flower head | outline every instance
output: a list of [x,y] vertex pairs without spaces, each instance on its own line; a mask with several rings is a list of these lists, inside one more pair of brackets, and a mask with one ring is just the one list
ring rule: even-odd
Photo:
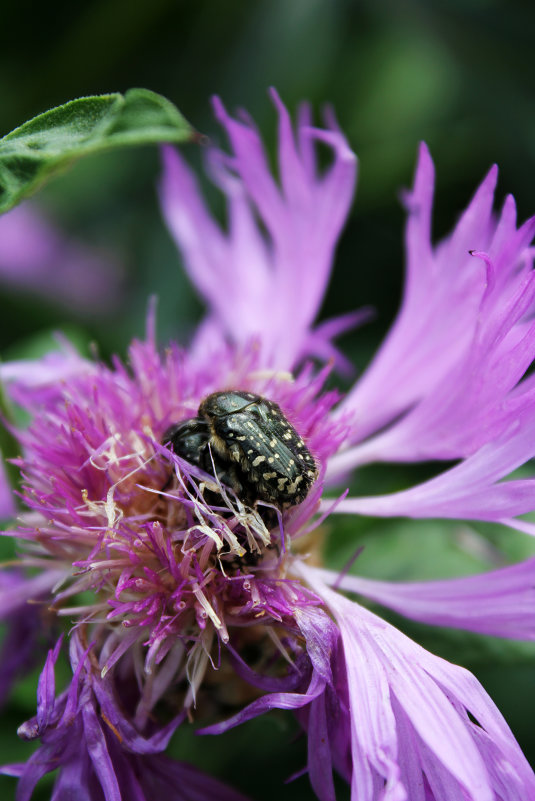
[[[531,422],[530,387],[519,383],[535,348],[530,312],[533,294],[528,250],[531,222],[516,231],[509,204],[497,224],[491,216],[491,179],[486,180],[449,241],[434,251],[430,244],[431,162],[424,148],[409,205],[409,280],[400,318],[374,365],[343,401],[324,385],[333,364],[345,368],[332,338],[363,317],[359,312],[313,327],[355,180],[355,160],[331,114],[323,131],[312,127],[308,108],[303,108],[295,135],[286,110],[274,94],[279,117],[279,184],[271,176],[257,131],[250,122],[233,120],[218,101],[215,110],[229,137],[233,155],[209,150],[210,173],[229,201],[229,231],[224,233],[206,210],[190,170],[175,152],[167,149],[161,191],[166,220],[185,257],[186,269],[208,304],[208,313],[188,350],[172,344],[159,353],[151,309],[146,339],[132,344],[127,365],[115,358],[111,366],[85,361],[67,350],[46,361],[1,367],[12,397],[30,413],[33,422],[19,434],[25,511],[12,534],[24,543],[20,564],[39,569],[52,613],[74,625],[70,637],[71,685],[56,697],[52,673],[60,644],[49,653],[39,685],[37,717],[20,728],[24,738],[41,737],[42,745],[28,764],[4,769],[21,777],[21,798],[28,798],[39,776],[61,764],[55,792],[83,784],[88,799],[144,798],[188,772],[161,755],[176,727],[189,718],[214,735],[273,708],[292,709],[308,736],[308,773],[320,801],[334,800],[333,769],[349,781],[353,800],[465,798],[478,801],[535,797],[535,778],[497,708],[470,674],[431,655],[335,587],[344,587],[413,617],[441,624],[461,624],[461,602],[472,601],[474,630],[533,638],[525,606],[534,600],[531,564],[489,573],[485,582],[508,607],[486,603],[479,577],[408,588],[334,575],[320,567],[323,518],[331,511],[424,515],[440,513],[497,519],[526,512],[527,492],[510,490],[506,504],[495,480],[532,452],[518,443],[519,419]],[[323,492],[368,457],[401,459],[405,442],[407,459],[467,457],[459,466],[428,483],[389,498],[326,498]],[[318,140],[328,145],[334,159],[322,174],[317,170],[314,145]],[[458,390],[466,425],[440,392],[451,380]],[[209,797],[215,785],[200,777],[198,795],[167,789],[178,799]],[[475,426],[473,409],[483,398],[487,422]],[[458,298],[462,298],[455,330],[445,328]],[[214,393],[229,406],[209,413]],[[456,270],[449,286],[441,271],[445,262]],[[82,750],[71,744],[68,732],[76,731]],[[363,438],[390,423],[391,427],[366,442]],[[218,789],[219,798],[235,798],[230,790]],[[493,397],[489,386],[498,377],[499,392]],[[448,441],[440,434],[456,421]],[[484,492],[491,512],[481,510]]]

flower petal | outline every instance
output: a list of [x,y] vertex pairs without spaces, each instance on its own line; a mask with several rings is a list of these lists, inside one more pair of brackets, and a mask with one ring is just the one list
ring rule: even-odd
[[[272,96],[279,115],[279,157],[281,188],[272,177],[259,135],[253,125],[230,117],[219,100],[214,101],[216,113],[230,140],[233,153],[229,156],[214,150],[208,153],[212,176],[226,195],[229,209],[229,232],[224,234],[204,206],[197,183],[181,158],[171,149],[164,150],[164,172],[161,185],[162,209],[171,232],[183,254],[187,271],[228,338],[238,344],[245,344],[255,337],[261,341],[266,366],[286,370],[307,354],[325,353],[333,332],[319,328],[312,335],[312,324],[321,304],[331,268],[335,245],[351,201],[355,179],[355,158],[334,122],[329,120],[329,131],[310,128],[306,115],[302,116],[295,136],[287,110],[274,91]],[[310,144],[323,141],[333,152],[333,162],[323,175],[317,176]]]
[[[352,795],[360,801],[422,797],[422,773],[424,773],[434,798],[466,797],[472,801],[496,801],[495,774],[487,769],[480,738],[474,735],[474,729],[480,727],[492,741],[517,792],[527,798],[535,792],[535,778],[501,715],[473,676],[463,669],[432,655],[372,613],[326,587],[315,569],[300,565],[299,572],[326,602],[338,624],[344,649],[351,728],[351,749],[353,757]],[[399,732],[407,733],[407,725],[412,731],[421,770],[413,757],[407,770],[400,763]],[[477,727],[469,720],[468,711],[478,721]],[[449,794],[441,795],[441,786],[448,788]],[[403,782],[416,781],[413,796],[413,787]]]
[[[342,470],[369,461],[395,461],[450,460],[467,456],[502,433],[520,416],[534,408],[534,393],[531,382],[520,381],[535,357],[535,327],[530,316],[535,297],[535,275],[527,269],[526,248],[535,233],[535,217],[517,232],[517,249],[512,252],[509,244],[510,265],[522,265],[504,287],[503,280],[492,280],[482,300],[472,342],[457,364],[447,371],[427,395],[402,418],[385,431],[339,456],[330,471]],[[487,253],[472,253],[484,261],[492,272],[497,272]]]
[[[455,422],[446,420],[431,442],[427,442],[418,415],[418,403],[430,395],[425,414],[436,415],[437,401],[441,405],[457,388],[463,405],[452,399],[448,407],[464,423],[460,435],[470,434],[476,414],[466,415],[466,405],[475,405],[480,383],[474,375],[470,395],[465,397],[465,383],[469,384],[470,368],[483,357],[471,352],[471,346],[481,325],[480,315],[484,298],[488,326],[496,325],[506,310],[503,298],[510,297],[529,271],[526,248],[533,235],[533,219],[516,231],[514,202],[508,197],[498,222],[491,215],[497,171],[492,167],[449,237],[433,247],[430,240],[431,209],[433,194],[434,170],[427,148],[421,144],[413,191],[405,196],[409,214],[407,226],[407,275],[403,301],[396,320],[380,350],[359,382],[349,394],[341,408],[359,411],[352,437],[354,442],[360,442],[416,405],[411,437],[402,427],[403,440],[397,443],[395,424],[390,439],[389,434],[342,456],[338,471],[372,459],[451,458],[452,447],[455,456],[466,455],[466,445],[452,444],[447,455],[437,452],[443,431],[455,438]],[[523,357],[518,354],[510,366],[503,356],[495,361],[511,373],[509,388],[517,381],[513,376]],[[477,264],[470,254],[475,251],[487,254],[493,265],[493,273]],[[482,368],[489,374],[488,387],[492,386],[491,371],[497,366],[484,363]],[[498,393],[493,404],[499,408],[502,396]],[[514,337],[509,337],[508,344],[513,349]],[[492,357],[496,350],[495,342],[489,352]],[[492,300],[487,297],[492,288],[494,292]],[[482,428],[488,417],[482,414]],[[414,439],[414,429],[421,434]]]
[[49,352],[40,359],[32,360],[14,360],[0,365],[0,379],[5,386],[11,398],[24,408],[34,409],[45,403],[51,404],[62,396],[62,382],[80,375],[91,374],[94,369],[93,364],[81,356],[71,344],[64,338],[59,339],[61,350]]
[[351,575],[339,576],[337,572],[316,568],[315,572],[329,585],[365,596],[407,617],[433,625],[453,627],[505,638],[535,640],[535,557],[521,563],[478,575],[434,581],[401,583],[378,581]]
[[[404,491],[381,496],[342,499],[333,511],[337,513],[369,514],[381,517],[404,516],[417,518],[436,517],[483,520],[513,524],[515,517],[535,510],[535,478],[502,480],[531,459],[535,453],[535,415],[531,413],[516,419],[505,432],[459,464],[434,478]],[[529,525],[522,528],[530,533]]]

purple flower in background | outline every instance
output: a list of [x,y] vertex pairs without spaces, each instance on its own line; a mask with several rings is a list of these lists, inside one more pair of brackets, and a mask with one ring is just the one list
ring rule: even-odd
[[122,282],[122,266],[110,254],[93,250],[72,238],[66,238],[42,212],[33,203],[24,203],[0,217],[0,283],[27,293],[33,293],[83,314],[108,313],[116,307]]
[[[53,671],[61,643],[50,651],[39,683],[37,716],[19,729],[24,738],[42,742],[27,764],[5,766],[4,772],[20,777],[19,798],[25,801],[42,775],[59,767],[53,798],[73,793],[95,801],[137,798],[238,799],[238,794],[162,754],[177,727],[193,719],[202,733],[215,735],[274,708],[292,710],[308,736],[308,775],[319,800],[334,801],[333,770],[349,781],[353,801],[510,801],[535,797],[535,777],[496,706],[470,673],[429,653],[341,591],[359,594],[416,620],[506,637],[534,639],[534,560],[482,575],[435,582],[394,584],[338,574],[321,567],[322,522],[329,513],[461,517],[499,521],[530,530],[517,516],[535,509],[532,477],[499,481],[535,454],[533,380],[523,377],[534,356],[532,241],[534,220],[517,229],[511,198],[497,218],[492,213],[495,174],[492,170],[450,236],[436,247],[429,240],[434,171],[427,150],[422,145],[413,192],[406,195],[408,278],[400,314],[375,361],[344,399],[324,385],[332,366],[348,367],[332,339],[365,317],[360,311],[314,326],[331,269],[335,245],[352,199],[357,163],[331,114],[324,129],[313,128],[308,107],[302,108],[295,134],[280,98],[273,94],[279,117],[279,184],[271,175],[258,133],[248,118],[233,120],[217,100],[216,113],[231,142],[231,154],[208,150],[209,173],[228,200],[228,229],[225,233],[207,212],[192,172],[172,149],[166,149],[161,195],[165,217],[193,282],[206,300],[208,312],[188,350],[173,344],[158,352],[151,310],[146,339],[131,344],[128,365],[115,358],[112,366],[86,361],[67,350],[51,359],[0,367],[10,395],[32,416],[29,429],[18,431],[25,511],[10,534],[22,541],[21,565],[39,569],[50,610],[69,625],[72,682],[56,696]],[[460,463],[429,482],[390,496],[347,498],[337,490],[357,466],[372,460],[413,461],[455,459]],[[211,392],[242,392],[239,410],[220,416],[242,426],[220,428],[198,407]],[[307,494],[299,489],[308,480],[301,455],[312,453],[318,474]],[[333,162],[324,172],[317,170],[315,143],[329,146]],[[282,414],[273,428],[273,407],[257,400],[259,395],[278,405]],[[178,440],[166,433],[185,421]],[[31,580],[15,611],[32,595]]]

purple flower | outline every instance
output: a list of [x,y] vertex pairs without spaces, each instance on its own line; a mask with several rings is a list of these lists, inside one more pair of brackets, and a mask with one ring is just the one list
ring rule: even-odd
[[[208,312],[187,351],[174,344],[158,352],[151,309],[146,339],[131,344],[127,366],[116,357],[111,366],[89,362],[68,351],[46,360],[2,366],[10,396],[31,414],[32,423],[19,432],[25,511],[11,534],[23,542],[21,565],[41,569],[49,582],[49,609],[73,628],[70,633],[71,684],[56,696],[53,671],[60,644],[48,655],[39,685],[37,716],[20,728],[20,736],[42,742],[27,764],[3,768],[20,779],[20,800],[28,799],[41,775],[59,767],[53,798],[72,793],[91,799],[152,798],[158,792],[177,799],[239,796],[162,754],[173,732],[189,716],[204,734],[217,734],[274,708],[292,710],[308,736],[308,774],[320,801],[334,801],[333,770],[349,781],[353,801],[443,801],[460,798],[487,801],[535,798],[535,777],[494,703],[467,671],[430,654],[339,590],[359,594],[414,619],[501,636],[533,639],[533,560],[479,576],[402,585],[336,574],[321,567],[322,522],[329,513],[461,517],[510,522],[529,529],[517,516],[535,509],[531,478],[500,481],[534,455],[531,378],[523,378],[535,352],[530,240],[534,229],[532,221],[517,229],[510,198],[497,220],[492,213],[495,172],[490,173],[450,237],[433,248],[430,239],[433,165],[422,146],[413,193],[408,194],[408,279],[400,315],[376,360],[344,400],[324,386],[332,366],[348,367],[332,340],[365,317],[360,311],[314,326],[329,276],[335,245],[351,201],[357,164],[331,113],[323,130],[312,126],[309,108],[302,108],[295,134],[281,100],[273,94],[279,117],[279,184],[271,176],[258,133],[248,118],[232,119],[217,100],[216,113],[231,140],[231,155],[210,148],[207,166],[229,202],[228,231],[224,232],[207,211],[191,171],[173,150],[166,149],[161,194],[165,218],[184,256],[187,271],[207,303]],[[325,495],[355,468],[370,460],[459,459],[460,463],[429,482],[391,496],[352,498]],[[242,392],[240,409],[212,418],[198,406],[211,392]],[[307,480],[305,452],[313,454],[318,476],[299,504],[287,499]],[[315,142],[329,146],[333,160],[323,173],[316,167]],[[179,439],[165,432],[187,420]]]
[[141,736],[123,720],[110,684],[103,681],[90,668],[88,653],[76,631],[71,638],[70,652],[74,675],[70,687],[55,698],[54,666],[58,656],[61,639],[49,653],[38,687],[38,709],[36,717],[19,727],[19,736],[26,740],[41,739],[41,745],[25,764],[4,765],[2,772],[20,778],[17,796],[18,801],[30,799],[35,785],[47,772],[60,768],[55,784],[52,799],[61,799],[74,796],[93,801],[130,798],[150,801],[159,794],[174,801],[210,801],[215,798],[225,801],[247,801],[243,796],[188,765],[168,759],[160,753],[180,721],[176,719],[149,738]]
[[96,252],[74,240],[66,238],[33,204],[24,203],[0,217],[0,281],[8,286],[44,297],[83,314],[105,313],[113,309],[117,302],[122,276],[122,269],[117,261],[108,254]]

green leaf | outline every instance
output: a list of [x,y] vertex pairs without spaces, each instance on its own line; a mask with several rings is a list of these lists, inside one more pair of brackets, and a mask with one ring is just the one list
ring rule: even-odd
[[165,98],[148,90],[135,88],[128,91],[124,96],[118,93],[80,98],[50,110],[28,121],[0,139],[0,214],[13,207],[25,197],[34,192],[51,176],[66,169],[73,162],[83,156],[118,147],[164,142],[180,143],[193,139],[195,132],[173,104]]

